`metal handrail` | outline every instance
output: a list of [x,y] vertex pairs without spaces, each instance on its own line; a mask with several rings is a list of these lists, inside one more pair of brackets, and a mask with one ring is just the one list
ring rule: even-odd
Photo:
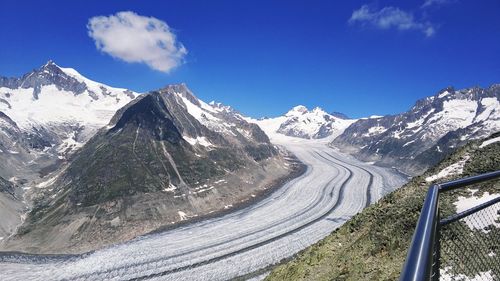
[[403,271],[399,280],[410,281],[426,280],[426,276],[431,276],[432,272],[433,256],[433,251],[436,234],[435,236],[438,218],[438,206],[439,186],[433,184],[427,194],[417,225],[412,241],[411,246],[406,259]]
[[460,179],[439,184],[440,188],[440,192],[444,192],[453,190],[473,184],[493,179],[500,177],[500,170],[496,171],[495,171],[478,175]]
[[472,208],[444,219],[441,219],[440,224],[440,226],[444,226],[461,219],[471,215],[480,211],[488,207],[500,202],[500,197],[498,197],[486,202]]
[[[465,178],[431,186],[426,196],[422,209],[402,271],[399,281],[422,281],[437,280],[439,277],[439,271],[433,275],[433,267],[439,265],[439,260],[435,260],[435,254],[439,255],[439,225],[440,221],[439,212],[439,193],[448,191],[473,184],[486,181],[500,177],[500,170],[492,172]],[[440,269],[437,267],[437,271]]]

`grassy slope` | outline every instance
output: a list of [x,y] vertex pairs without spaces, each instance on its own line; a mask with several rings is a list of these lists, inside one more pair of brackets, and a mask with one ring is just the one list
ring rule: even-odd
[[[363,211],[324,239],[299,253],[290,261],[275,268],[266,280],[397,280],[405,258],[428,186],[425,178],[458,161],[464,154],[468,154],[472,157],[465,164],[463,176],[471,175],[485,172],[500,169],[500,141],[480,149],[481,141],[472,142],[458,150],[439,164],[429,170],[423,175],[414,178],[404,186]],[[458,195],[468,195],[464,190],[441,196],[440,203],[441,212],[445,215],[456,212],[453,203]],[[500,193],[500,184],[496,183],[484,183],[482,191],[487,190]],[[453,178],[439,180],[445,181]]]

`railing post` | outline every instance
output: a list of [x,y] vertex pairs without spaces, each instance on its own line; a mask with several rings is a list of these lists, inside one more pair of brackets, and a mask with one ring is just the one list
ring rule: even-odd
[[438,207],[439,185],[434,185],[429,188],[417,225],[407,257],[400,277],[400,281],[430,281],[433,272],[434,262],[433,264],[434,252],[434,248],[436,245],[437,226],[439,221],[438,212]]

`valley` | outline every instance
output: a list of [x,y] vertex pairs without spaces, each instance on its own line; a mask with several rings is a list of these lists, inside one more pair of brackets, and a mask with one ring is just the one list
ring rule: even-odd
[[159,233],[139,237],[128,242],[81,255],[57,256],[30,256],[14,254],[3,254],[0,259],[3,270],[0,274],[1,280],[28,279],[32,280],[105,279],[136,280],[148,279],[159,280],[225,280],[252,273],[275,264],[323,238],[365,207],[403,184],[407,180],[393,170],[366,164],[327,146],[324,140],[305,140],[280,136],[271,137],[272,141],[294,153],[298,159],[307,165],[307,171],[299,177],[289,182],[261,201],[255,204],[223,216],[209,219]]
[[[214,102],[207,103],[197,98],[185,84],[173,84],[140,95],[121,88],[112,88],[85,78],[73,69],[59,67],[52,61],[20,78],[2,78],[0,92],[6,114],[0,115],[0,159],[8,169],[0,169],[0,207],[3,215],[0,226],[0,280],[144,280],[219,280],[263,278],[272,268],[326,237],[354,216],[407,182],[410,177],[402,172],[417,172],[465,144],[468,138],[477,139],[498,130],[498,84],[486,89],[445,90],[417,102],[409,111],[396,115],[351,119],[339,113],[330,114],[318,107],[311,110],[299,105],[279,117],[256,119],[247,117],[229,106]],[[422,165],[413,170],[403,165],[414,160]],[[77,104],[87,104],[83,113]]]
[[500,280],[500,180],[500,144],[500,16],[500,1],[417,0],[413,1],[148,1],[23,1],[2,1],[0,12],[2,39],[0,59],[0,281],[115,281],[150,280],[183,281],[275,281]]

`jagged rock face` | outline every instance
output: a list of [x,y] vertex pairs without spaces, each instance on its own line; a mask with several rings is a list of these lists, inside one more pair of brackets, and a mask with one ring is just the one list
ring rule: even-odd
[[30,149],[37,140],[35,136],[30,136],[25,134],[20,130],[15,122],[2,112],[0,112],[0,177],[16,181],[16,176],[21,172],[28,170],[31,165],[31,161],[35,159],[34,155],[30,154]]
[[18,198],[19,196],[19,191],[15,185],[11,182],[1,177],[0,178],[0,238],[1,236],[0,242],[2,240],[12,233],[21,222],[21,218],[18,214],[24,211],[24,207],[22,203]]
[[43,86],[54,85],[60,90],[72,92],[76,95],[81,94],[87,90],[87,85],[84,83],[68,75],[56,65],[53,61],[50,61],[42,67],[27,74],[20,78],[10,78],[0,77],[0,86],[12,89],[16,89],[20,88],[33,90],[33,98],[37,100]]
[[[30,180],[58,167],[59,163],[63,161],[95,134],[99,128],[107,124],[117,110],[139,95],[125,89],[113,88],[87,79],[71,68],[61,68],[50,60],[47,64],[19,78],[12,78],[0,77],[0,130],[6,132],[6,138],[0,137],[0,159],[6,159],[2,162],[10,163],[10,168],[2,169],[0,176],[10,178],[14,176],[22,181]],[[7,150],[1,149],[11,145],[9,141],[16,144]]]
[[365,119],[361,119],[345,130],[343,134],[336,138],[332,144],[352,153],[359,158],[369,161],[375,161],[382,165],[395,166],[409,174],[418,174],[441,160],[452,151],[472,139],[482,138],[500,130],[500,85],[494,85],[486,89],[478,88],[473,88],[456,91],[452,88],[444,89],[434,96],[419,100],[409,111],[397,115]]
[[120,197],[149,192],[168,190],[175,195],[188,194],[191,188],[205,184],[213,178],[218,177],[247,165],[253,165],[258,161],[273,157],[277,152],[263,132],[256,126],[249,124],[232,111],[217,109],[200,101],[184,86],[177,85],[141,96],[119,111],[113,118],[110,124],[93,137],[75,156],[73,161],[55,184],[55,191],[59,185],[67,189],[71,203],[86,206],[105,202]]
[[310,111],[304,106],[296,106],[289,111],[282,119],[277,132],[289,136],[310,139],[317,139],[335,136],[339,134],[354,121],[334,116],[325,112],[321,108],[317,107]]
[[[207,130],[218,133],[224,137],[225,141],[232,143],[240,143],[245,144],[251,141],[269,143],[269,139],[261,129],[256,124],[248,123],[242,115],[230,107],[217,103],[207,104],[195,97],[191,91],[183,84],[171,85],[160,91],[168,107],[172,109],[173,114],[177,117],[176,123],[183,128],[183,135],[192,138],[202,137],[209,133]],[[191,119],[193,118],[200,124],[192,124]],[[224,145],[227,143],[220,143]]]
[[178,152],[178,161],[188,160],[185,150],[189,145],[181,144],[182,136],[173,123],[171,115],[161,102],[158,95],[146,95],[138,98],[134,105],[124,110],[117,122],[111,129],[100,132],[83,147],[75,157],[73,161],[61,178],[62,182],[56,184],[70,187],[69,196],[72,205],[90,206],[120,197],[133,195],[139,192],[151,192],[183,185],[183,180],[177,172],[177,167],[171,163],[167,147],[172,151]]
[[0,193],[6,193],[12,195],[13,197],[15,193],[15,189],[13,184],[5,179],[1,177],[0,178]]

